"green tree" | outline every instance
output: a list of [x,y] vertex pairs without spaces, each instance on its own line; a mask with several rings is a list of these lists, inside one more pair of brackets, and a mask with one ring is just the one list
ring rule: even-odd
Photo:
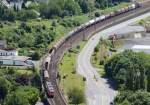
[[145,76],[146,78],[145,73],[146,67],[144,66],[145,64],[143,61],[143,57],[141,60],[141,56],[140,53],[136,53],[132,51],[128,50],[122,53],[115,56],[114,56],[107,61],[105,65],[105,68],[107,75],[113,78],[117,81],[119,85],[124,84],[128,89],[133,90],[145,89],[145,84],[146,86],[145,80]]
[[144,91],[130,92],[132,91],[127,91],[125,92],[120,92],[122,93],[118,95],[115,100],[115,105],[150,105],[150,93]]
[[83,13],[87,13],[93,11],[94,7],[94,0],[80,0],[78,1]]
[[0,100],[3,100],[6,96],[10,90],[11,85],[9,81],[6,79],[2,77],[0,77]]
[[38,89],[35,88],[30,86],[22,86],[18,87],[15,91],[16,92],[13,92],[6,97],[5,102],[6,105],[35,105],[35,104],[37,101],[39,97],[39,93]]
[[71,89],[68,93],[69,98],[71,102],[71,104],[73,104],[77,105],[84,102],[85,101],[84,92],[79,89],[75,88],[73,89]]
[[78,4],[78,3],[73,0],[66,0],[65,5],[64,6],[65,10],[69,11],[69,14],[72,15],[77,15],[81,13],[81,10]]

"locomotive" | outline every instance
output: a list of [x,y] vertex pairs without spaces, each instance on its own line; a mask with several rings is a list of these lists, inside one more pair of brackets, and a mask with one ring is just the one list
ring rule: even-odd
[[51,83],[51,82],[46,81],[46,87],[47,95],[49,98],[53,98],[54,96],[54,88],[52,84]]

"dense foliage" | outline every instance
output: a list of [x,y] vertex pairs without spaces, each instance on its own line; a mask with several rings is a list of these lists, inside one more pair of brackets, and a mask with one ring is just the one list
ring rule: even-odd
[[19,87],[13,92],[7,95],[6,99],[5,100],[5,104],[8,105],[34,105],[37,101],[39,97],[39,93],[38,89],[35,88],[30,86],[21,86]]
[[[5,105],[33,105],[38,101],[39,97],[39,91],[41,86],[39,79],[41,78],[34,72],[36,71],[31,69],[25,70],[17,68],[7,67],[0,67],[0,104]],[[37,81],[34,80],[36,79]]]
[[[116,80],[118,84],[118,88],[122,91],[120,92],[122,93],[116,98],[116,102],[118,103],[122,103],[117,105],[136,105],[139,101],[140,103],[137,105],[149,105],[149,101],[148,97],[150,96],[149,90],[150,90],[149,82],[150,84],[150,78],[149,74],[150,70],[150,57],[149,55],[142,52],[139,53],[131,51],[132,50],[128,50],[116,55],[111,58],[106,62],[105,66],[106,74],[110,77]],[[139,90],[143,90],[143,92],[139,92]],[[134,94],[128,94],[131,93],[134,92]],[[125,101],[124,102],[124,104],[121,102]],[[126,92],[122,92],[123,91],[125,91]],[[135,99],[137,100],[132,100]],[[144,95],[141,95],[142,94]],[[146,104],[143,104],[144,103]]]
[[13,21],[16,20],[22,20],[24,21],[28,19],[34,19],[40,16],[46,18],[53,18],[57,16],[63,17],[66,16],[78,15],[82,13],[90,13],[95,10],[98,9],[103,9],[109,7],[113,7],[111,6],[117,5],[121,2],[126,2],[129,0],[49,0],[48,4],[47,2],[39,2],[40,5],[35,4],[37,3],[32,2],[32,4],[27,8],[28,7],[24,7],[24,2],[22,5],[23,10],[19,11],[18,10],[14,8],[10,9],[6,9],[6,8],[0,5],[0,19],[3,20]]
[[120,3],[120,2],[124,2],[129,0],[120,0],[122,1],[115,0],[111,1],[107,0],[58,0],[52,1],[54,0],[49,0],[49,3],[48,4],[44,4],[39,7],[40,9],[41,16],[44,16],[46,18],[50,18],[56,16],[65,17],[63,16],[68,16],[77,15],[83,13],[90,13],[95,10],[98,9],[102,9],[116,5]]
[[117,96],[115,100],[116,102],[116,104],[114,105],[150,105],[150,93],[143,91],[132,92],[130,91],[124,91],[126,92],[122,92],[119,96]]
[[69,101],[70,99],[71,102],[69,103],[73,104],[77,105],[76,104],[84,103],[85,102],[84,91],[82,90],[77,89],[79,88],[75,88],[71,90],[68,92]]
[[1,16],[0,14],[0,20],[5,20],[9,21],[20,20],[24,21],[28,19],[34,19],[38,17],[38,15],[32,10],[22,10],[17,12],[12,9],[8,9],[0,5],[0,12]]
[[81,18],[77,19],[67,19],[66,17],[66,19],[55,21],[57,20],[44,20],[38,21],[40,20],[35,20],[24,22],[17,21],[15,22],[10,22],[4,21],[6,22],[0,22],[0,40],[6,40],[7,42],[7,47],[10,48],[20,48],[19,50],[19,54],[22,55],[30,56],[31,57],[35,60],[39,60],[42,55],[46,52],[49,45],[50,44],[59,37],[63,35],[67,30],[76,26],[78,26],[81,24],[79,20]]

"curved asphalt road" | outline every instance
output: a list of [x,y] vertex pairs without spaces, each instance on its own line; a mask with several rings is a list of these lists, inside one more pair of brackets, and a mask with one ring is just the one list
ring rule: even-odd
[[[86,77],[87,81],[86,82],[86,88],[85,92],[87,101],[87,105],[110,105],[110,102],[113,101],[114,97],[117,95],[117,91],[114,90],[108,82],[108,80],[101,77],[99,75],[96,68],[93,67],[90,62],[90,58],[93,52],[95,46],[98,44],[100,37],[103,37],[104,39],[104,36],[107,37],[106,35],[112,31],[116,30],[120,28],[122,28],[136,21],[146,17],[150,16],[150,13],[148,13],[143,15],[142,15],[133,19],[127,21],[114,26],[104,30],[94,35],[87,43],[83,49],[80,53],[78,57],[77,64],[77,72],[83,76]],[[97,78],[98,81],[97,81],[93,78]]]

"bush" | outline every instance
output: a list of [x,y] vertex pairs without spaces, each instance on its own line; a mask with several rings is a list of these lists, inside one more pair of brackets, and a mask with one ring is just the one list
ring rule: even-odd
[[38,101],[39,95],[39,90],[33,87],[29,86],[22,86],[18,87],[15,91],[16,92],[13,92],[6,97],[5,101],[6,105],[36,105],[34,104]]
[[42,55],[38,52],[35,52],[29,56],[32,57],[32,60],[39,60],[41,56]]
[[69,99],[71,102],[71,104],[79,104],[85,102],[85,100],[84,91],[76,88],[72,89],[68,92]]
[[99,50],[99,46],[97,46],[94,48],[94,52],[98,52]]
[[104,60],[100,60],[100,63],[98,64],[103,65],[104,64]]
[[100,15],[100,13],[99,12],[95,12],[95,17],[99,17]]
[[23,11],[19,11],[17,15],[17,19],[19,20],[26,21],[28,19],[34,19],[38,17],[38,16],[34,11],[30,10],[21,10]]
[[3,23],[0,22],[0,28],[3,28]]

